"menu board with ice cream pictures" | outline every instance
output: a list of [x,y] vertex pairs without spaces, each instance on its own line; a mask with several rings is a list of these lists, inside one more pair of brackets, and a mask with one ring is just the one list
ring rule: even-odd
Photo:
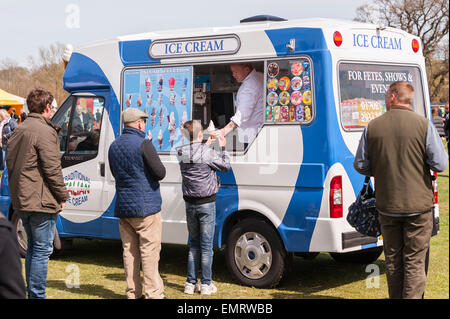
[[139,69],[128,69],[124,71],[123,80],[123,111],[129,107],[133,107],[141,109],[149,115],[146,126],[145,132],[147,138],[151,139],[155,147],[158,152],[169,152],[182,145],[188,142],[183,133],[182,128],[185,122],[191,118],[191,113],[192,79],[193,70],[192,66],[182,66],[178,67],[151,68]]
[[306,123],[311,121],[313,115],[312,110],[313,101],[311,77],[311,65],[309,60],[305,58],[299,58],[292,60],[276,60],[267,62],[266,79],[266,104],[265,121],[275,123]]

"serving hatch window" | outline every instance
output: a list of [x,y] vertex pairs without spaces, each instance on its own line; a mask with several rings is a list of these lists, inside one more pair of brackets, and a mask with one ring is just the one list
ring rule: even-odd
[[347,63],[340,63],[339,68],[340,108],[341,120],[342,124],[345,129],[356,129],[364,127],[373,119],[381,115],[386,112],[385,98],[385,94],[390,84],[397,81],[408,81],[414,88],[414,98],[412,103],[412,107],[415,112],[421,115],[425,115],[424,99],[421,75],[418,67],[411,66]]

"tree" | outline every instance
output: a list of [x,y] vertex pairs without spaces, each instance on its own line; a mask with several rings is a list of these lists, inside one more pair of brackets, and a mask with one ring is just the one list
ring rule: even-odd
[[30,73],[28,69],[19,66],[17,62],[11,59],[5,59],[0,62],[0,88],[5,90],[8,92],[22,97],[26,96],[29,90],[28,85]]
[[[356,12],[356,21],[375,23],[402,29],[421,38],[427,68],[429,87],[430,85],[430,97],[432,101],[442,99],[439,97],[446,85],[448,90],[449,63],[448,56],[449,14],[449,5],[448,0],[374,0],[373,3],[364,5],[359,7]],[[448,91],[446,94],[446,101],[448,101]]]
[[17,62],[11,59],[7,59],[0,61],[0,87],[12,94],[26,98],[30,90],[35,87],[41,87],[52,92],[59,106],[69,94],[63,88],[63,76],[65,69],[62,59],[62,55],[64,51],[64,45],[57,43],[46,48],[40,47],[38,57],[29,57],[29,67],[20,67]]
[[63,78],[65,67],[62,58],[65,46],[58,42],[46,48],[42,47],[39,50],[38,58],[29,57],[29,63],[31,66],[31,79],[34,87],[39,86],[49,90],[54,96],[59,106],[69,94],[63,89]]

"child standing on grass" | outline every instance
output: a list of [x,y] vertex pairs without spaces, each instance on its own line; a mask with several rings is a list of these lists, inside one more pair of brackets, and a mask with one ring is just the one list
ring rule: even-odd
[[[186,218],[190,241],[190,247],[188,256],[187,279],[184,292],[189,294],[198,293],[209,295],[218,291],[212,280],[213,241],[214,235],[216,210],[215,202],[220,183],[215,171],[227,172],[230,168],[230,159],[228,154],[225,150],[226,142],[225,138],[218,133],[217,137],[221,151],[216,151],[209,146],[214,141],[211,136],[206,143],[202,143],[203,137],[202,124],[198,121],[189,121],[184,124],[185,136],[189,137],[190,143],[177,149],[177,153],[181,171],[183,196],[186,206]],[[197,274],[201,264],[201,285],[197,284]]]

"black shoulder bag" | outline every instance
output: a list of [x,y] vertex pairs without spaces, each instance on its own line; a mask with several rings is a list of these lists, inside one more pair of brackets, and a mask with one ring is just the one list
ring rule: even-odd
[[370,177],[366,177],[362,188],[355,202],[351,204],[348,211],[347,220],[349,224],[362,234],[367,236],[376,237],[381,234],[381,230],[378,218],[378,212],[375,206],[375,195],[373,190],[370,184]]

